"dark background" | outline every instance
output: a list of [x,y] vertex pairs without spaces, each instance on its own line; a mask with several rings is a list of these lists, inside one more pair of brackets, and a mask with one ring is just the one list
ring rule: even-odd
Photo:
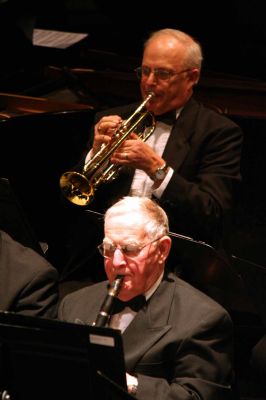
[[38,1],[26,0],[0,0],[0,40],[2,56],[1,69],[8,60],[3,61],[3,56],[8,53],[8,58],[12,59],[11,68],[30,62],[30,38],[33,27],[38,27],[89,33],[88,47],[114,52],[127,56],[141,57],[143,42],[150,32],[162,28],[169,27],[184,30],[200,41],[203,47],[205,60],[204,65],[205,70],[224,72],[266,80],[266,33],[263,2],[259,1],[237,0],[217,2],[213,2],[211,6],[204,2],[193,1],[179,2],[172,0],[165,0],[159,4],[152,1],[137,0],[133,1],[77,0]]
[[57,18],[40,16],[38,23],[43,25],[51,23],[58,27],[91,33],[91,44],[106,50],[112,50],[127,55],[141,56],[143,41],[151,31],[167,27],[180,29],[189,33],[199,40],[203,46],[205,57],[205,68],[237,74],[241,74],[266,79],[266,33],[263,2],[258,1],[238,0],[215,2],[210,6],[205,2],[191,1],[181,2],[165,0],[159,4],[153,1],[119,1],[62,1],[62,8]]

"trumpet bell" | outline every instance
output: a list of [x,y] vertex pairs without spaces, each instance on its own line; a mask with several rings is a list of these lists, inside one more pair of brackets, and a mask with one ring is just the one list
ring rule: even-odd
[[94,195],[94,191],[93,187],[90,183],[86,176],[80,173],[73,171],[69,171],[71,172],[66,172],[61,176],[60,181],[60,185],[63,195],[71,202],[77,205],[81,206],[85,206],[89,204],[93,199]]

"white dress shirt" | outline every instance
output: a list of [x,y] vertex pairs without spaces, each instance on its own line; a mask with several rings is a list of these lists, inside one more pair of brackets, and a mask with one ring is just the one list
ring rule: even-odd
[[[133,179],[129,195],[133,196],[146,197],[151,198],[152,194],[156,197],[160,198],[170,179],[173,173],[173,169],[169,168],[168,172],[165,178],[161,184],[158,189],[152,190],[152,188],[154,181],[142,170],[136,169]],[[159,121],[156,124],[155,129],[151,136],[147,139],[146,143],[159,155],[162,156],[162,155],[171,132],[171,126]]]

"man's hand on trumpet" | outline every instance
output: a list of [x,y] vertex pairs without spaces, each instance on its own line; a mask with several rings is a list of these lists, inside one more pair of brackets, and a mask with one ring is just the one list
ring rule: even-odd
[[95,125],[94,132],[93,150],[93,154],[97,153],[100,149],[102,145],[103,144],[107,144],[109,143],[111,138],[114,133],[118,129],[122,122],[122,118],[117,115],[109,115],[111,116],[106,116],[100,119],[100,121]]
[[143,170],[147,175],[152,176],[158,167],[161,167],[165,162],[147,143],[142,141],[137,134],[131,132],[130,138],[123,142],[119,148],[114,152],[111,158],[111,162],[115,164],[126,165],[131,167],[137,169]]
[[[126,165],[136,169],[140,169],[147,173],[147,175],[151,176],[157,168],[164,164],[164,160],[146,143],[141,140],[137,134],[131,133],[129,136],[119,147],[113,154],[111,158],[111,163],[122,165]],[[101,118],[100,120],[95,126],[93,149],[93,155],[100,149],[103,144],[107,145],[110,141],[115,132],[119,129],[123,121],[118,115],[111,115]]]

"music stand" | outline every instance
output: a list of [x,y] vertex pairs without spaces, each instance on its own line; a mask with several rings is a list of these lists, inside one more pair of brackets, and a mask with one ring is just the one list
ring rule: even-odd
[[177,275],[202,291],[224,306],[231,314],[240,311],[245,311],[254,312],[254,307],[244,287],[243,282],[234,268],[232,267],[230,259],[225,257],[210,245],[204,242],[195,240],[190,237],[184,236],[176,233],[170,232],[170,236],[172,239],[172,246],[169,258],[170,267]]
[[72,399],[89,400],[97,399],[106,400],[119,400],[133,398],[126,391],[126,379],[122,340],[120,331],[109,328],[96,327],[34,317],[23,316],[8,312],[0,312],[0,393],[8,393],[12,400],[48,400]]
[[[183,279],[187,281],[213,297],[219,292],[223,292],[228,289],[228,285],[236,285],[235,279],[237,278],[237,274],[233,273],[227,260],[210,245],[204,242],[195,240],[190,237],[184,236],[176,233],[170,232],[170,236],[172,239],[172,245],[169,257],[170,268]],[[218,302],[221,300],[215,297]],[[211,294],[209,292],[211,288]]]

